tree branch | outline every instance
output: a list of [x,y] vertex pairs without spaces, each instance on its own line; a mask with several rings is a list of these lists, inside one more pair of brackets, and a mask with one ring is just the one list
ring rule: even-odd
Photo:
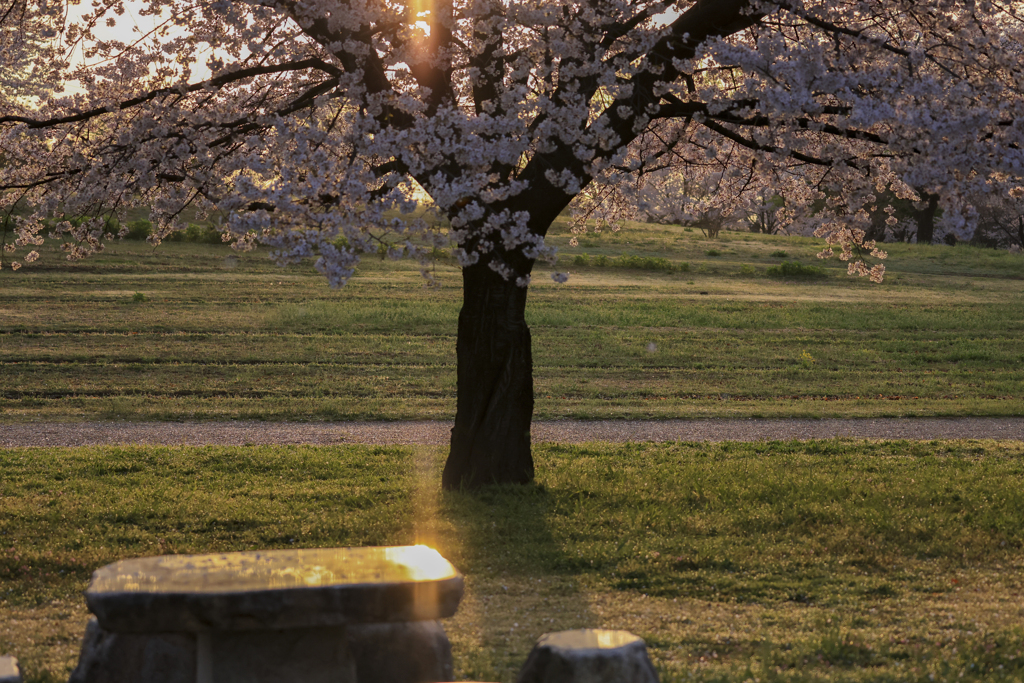
[[[729,129],[717,122],[709,119],[699,121],[703,126],[736,143],[755,151],[783,154],[785,151],[773,145],[765,145],[758,142]],[[790,149],[785,155],[800,161],[818,166],[833,167],[837,162],[819,158]],[[855,160],[847,159],[844,163],[853,168],[862,168]]]
[[334,76],[341,75],[340,70],[318,58],[309,58],[295,62],[258,66],[224,74],[183,88],[171,87],[158,89],[137,97],[123,101],[113,109],[105,107],[99,107],[73,115],[46,119],[36,119],[18,116],[10,116],[0,117],[0,123],[22,123],[31,129],[47,128],[69,123],[82,122],[113,111],[123,111],[166,95],[188,94],[212,88],[220,89],[228,84],[256,76],[315,68]]

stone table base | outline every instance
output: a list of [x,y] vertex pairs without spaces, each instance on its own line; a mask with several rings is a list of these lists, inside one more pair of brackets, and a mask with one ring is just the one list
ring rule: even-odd
[[441,624],[436,621],[407,622],[267,631],[250,631],[191,634],[121,634],[105,632],[93,618],[88,625],[78,666],[68,683],[253,683],[291,681],[307,683],[419,683],[451,679],[452,675],[451,646]]

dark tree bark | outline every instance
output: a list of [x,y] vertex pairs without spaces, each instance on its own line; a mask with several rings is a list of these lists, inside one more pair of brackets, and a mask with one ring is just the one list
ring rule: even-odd
[[921,195],[926,204],[922,209],[915,211],[915,220],[918,226],[917,233],[917,244],[931,244],[933,241],[935,222],[935,218],[938,206],[939,195],[922,192]]
[[464,301],[458,323],[457,352],[457,415],[451,438],[450,453],[442,477],[442,486],[446,489],[473,488],[492,483],[527,483],[533,480],[534,470],[530,444],[530,430],[533,408],[531,337],[525,319],[527,288],[518,286],[514,279],[506,280],[483,263],[463,268],[463,287]]

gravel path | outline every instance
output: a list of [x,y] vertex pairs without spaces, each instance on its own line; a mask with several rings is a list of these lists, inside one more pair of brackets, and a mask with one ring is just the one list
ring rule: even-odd
[[[532,431],[534,442],[639,441],[741,441],[805,439],[840,437],[883,439],[925,439],[954,438],[1024,440],[1024,418],[966,418],[788,419],[622,421],[534,421]],[[445,445],[448,441],[451,423],[438,421],[301,423],[231,422],[192,422],[142,423],[112,422],[48,423],[0,425],[0,447],[35,446],[77,446],[111,444],[162,444],[166,445],[325,444],[355,443],[381,445],[404,444]]]

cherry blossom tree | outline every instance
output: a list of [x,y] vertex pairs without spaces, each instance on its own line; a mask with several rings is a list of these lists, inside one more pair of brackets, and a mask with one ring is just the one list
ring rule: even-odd
[[64,10],[57,2],[47,6],[35,6],[15,0],[0,4],[0,54],[2,58],[0,76],[0,91],[5,99],[20,100],[27,104],[52,94],[54,85],[59,81],[60,69],[66,65],[62,55],[57,49],[54,41],[65,18]]
[[[225,240],[242,251],[262,243],[281,264],[311,259],[333,286],[344,284],[366,252],[426,260],[433,246],[452,243],[462,271],[464,300],[458,323],[458,403],[443,485],[448,488],[533,479],[530,437],[533,395],[530,333],[523,316],[534,266],[554,256],[544,240],[554,220],[575,198],[642,193],[644,178],[657,178],[657,166],[718,165],[716,187],[755,188],[787,180],[787,207],[821,206],[808,220],[855,272],[879,280],[884,270],[861,259],[882,256],[862,232],[884,191],[919,201],[918,189],[949,199],[952,229],[969,226],[971,212],[954,199],[998,176],[1011,184],[1022,175],[1021,20],[1014,3],[962,0],[921,3],[904,0],[679,0],[249,0],[98,0],[90,10],[59,28],[49,85],[56,94],[35,105],[4,93],[0,105],[0,151],[9,162],[0,175],[0,213],[7,218],[3,249],[11,266],[33,262],[43,235],[62,236],[71,259],[103,249],[105,219],[141,202],[151,207],[156,241],[173,230],[184,207],[222,213]],[[32,35],[48,24],[53,0],[7,0],[17,11],[3,14],[4,28]],[[155,29],[111,40],[101,29],[119,23],[127,9],[154,22]],[[431,196],[431,210],[451,228],[413,214],[419,189]],[[61,91],[63,81],[76,81],[82,89]],[[3,51],[3,71],[16,58]]]
[[1024,187],[1001,188],[997,182],[995,187],[991,188],[986,194],[973,198],[972,204],[977,207],[979,214],[978,228],[982,239],[1018,252],[1024,247]]

